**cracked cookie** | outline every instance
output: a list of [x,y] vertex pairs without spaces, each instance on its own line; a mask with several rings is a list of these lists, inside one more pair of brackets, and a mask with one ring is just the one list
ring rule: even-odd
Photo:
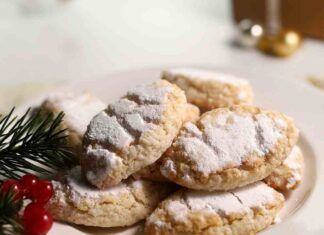
[[63,111],[64,115],[62,125],[62,129],[68,129],[67,138],[68,144],[77,154],[81,153],[82,147],[82,142],[83,136],[86,131],[88,125],[93,117],[107,106],[99,99],[87,92],[76,94],[69,92],[64,93],[60,92],[58,93],[54,93],[49,95],[42,104],[40,108],[44,114],[48,113],[52,113],[56,115]]
[[214,71],[190,68],[176,68],[167,70],[162,73],[162,78],[177,85],[186,92],[188,102],[196,105],[204,112],[215,108],[226,107],[236,105],[249,104],[253,104],[253,92],[249,82],[245,79],[239,78],[229,74],[219,73]]
[[302,179],[304,168],[304,160],[303,155],[301,149],[297,146],[295,146],[290,153],[281,166],[275,168],[271,175],[264,179],[265,182],[270,186],[276,189],[276,190],[283,191],[292,190],[298,187]]
[[[137,179],[141,178],[156,181],[160,181],[164,182],[165,181],[170,181],[162,175],[160,171],[160,167],[162,163],[163,159],[166,154],[165,152],[157,161],[150,165],[138,171],[133,174],[133,177]],[[191,104],[187,104],[186,111],[183,118],[183,123],[188,122],[194,122],[198,120],[200,115],[200,111],[199,111],[198,107]]]
[[92,119],[85,134],[83,143],[84,151],[81,162],[82,168],[88,181],[99,188],[106,188],[110,186],[115,185],[135,172],[155,162],[166,150],[171,144],[181,127],[187,104],[184,92],[176,86],[166,81],[161,80],[149,85],[139,86],[128,91],[126,95],[114,103],[109,105],[108,108],[97,115]]
[[191,123],[186,123],[173,143],[166,157],[164,158],[160,169],[162,174],[170,180],[188,188],[206,190],[210,191],[217,190],[228,190],[243,186],[263,179],[271,174],[271,172],[283,162],[295,144],[298,138],[298,131],[294,124],[293,120],[282,113],[269,111],[257,107],[249,106],[235,106],[233,107],[216,109],[203,114],[195,124]]
[[52,181],[54,188],[54,194],[48,205],[48,209],[56,220],[77,224],[91,226],[106,227],[129,226],[147,217],[156,207],[163,198],[167,196],[170,190],[167,184],[158,183],[142,180],[134,180],[130,179],[108,189],[100,190],[91,185],[84,179],[79,166],[73,169],[59,181]]
[[253,234],[266,228],[273,223],[284,203],[284,196],[262,182],[258,182],[248,186],[228,192],[211,192],[182,189],[172,195],[163,201],[155,211],[147,218],[145,228],[145,234],[150,235],[165,235],[169,234],[186,235],[202,234],[219,235],[238,235]]

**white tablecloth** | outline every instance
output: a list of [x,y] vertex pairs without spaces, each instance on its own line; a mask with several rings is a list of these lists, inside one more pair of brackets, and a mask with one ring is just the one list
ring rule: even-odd
[[[231,18],[229,0],[206,0],[202,1],[192,0],[163,0],[159,1],[143,0],[134,1],[130,0],[117,1],[109,0],[98,0],[94,1],[84,0],[43,0],[43,9],[26,8],[26,3],[31,4],[40,0],[2,0],[0,4],[0,98],[8,97],[8,93],[15,97],[24,93],[24,88],[15,92],[17,87],[26,86],[33,88],[42,88],[66,80],[99,78],[110,72],[118,70],[152,66],[182,64],[213,64],[223,67],[234,67],[238,69],[245,69],[260,74],[260,80],[265,73],[274,76],[281,76],[286,79],[303,79],[309,75],[324,75],[323,57],[324,53],[324,42],[312,40],[306,40],[302,49],[294,56],[288,59],[279,59],[265,56],[254,50],[241,50],[230,45],[235,33]],[[10,98],[10,102],[16,102],[17,98]],[[48,8],[44,2],[48,2]]]

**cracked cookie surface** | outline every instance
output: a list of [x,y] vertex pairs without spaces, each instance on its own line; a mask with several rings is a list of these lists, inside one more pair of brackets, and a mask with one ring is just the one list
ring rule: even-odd
[[182,189],[172,195],[163,201],[155,211],[147,218],[145,228],[145,234],[152,235],[165,235],[169,234],[186,235],[192,234],[229,235],[238,235],[253,234],[264,229],[273,223],[279,211],[282,207],[284,203],[284,196],[262,182],[258,182],[248,186],[228,192],[211,192]]
[[84,152],[81,163],[83,170],[88,181],[99,188],[106,188],[110,186],[118,184],[121,180],[126,178],[133,173],[155,162],[166,150],[171,144],[181,127],[187,103],[184,92],[174,85],[166,81],[162,80],[149,85],[139,86],[128,91],[126,95],[114,103],[109,105],[107,109],[95,116],[90,123],[84,138]]
[[233,76],[229,74],[219,73],[214,71],[201,69],[187,68],[175,68],[167,70],[162,73],[162,78],[177,85],[186,92],[188,102],[196,105],[204,112],[215,108],[226,107],[234,105],[251,104],[253,103],[253,92],[248,80]]
[[[157,161],[150,165],[138,171],[133,174],[133,177],[137,179],[141,178],[156,181],[160,181],[164,182],[169,180],[161,174],[160,169],[164,156],[168,154],[164,153]],[[194,122],[198,120],[200,115],[200,112],[197,106],[191,104],[187,104],[186,111],[184,114],[183,119],[183,123],[190,122]]]
[[157,184],[153,182],[142,180],[134,180],[130,179],[108,189],[100,190],[88,184],[86,180],[82,177],[80,166],[74,168],[64,177],[59,181],[52,181],[54,188],[54,194],[49,203],[48,208],[55,219],[61,221],[89,226],[108,227],[126,226],[131,225],[145,218],[154,210],[157,204],[171,191],[167,184]]
[[160,168],[163,175],[169,179],[185,187],[210,191],[217,190],[228,190],[243,186],[263,179],[272,173],[275,167],[281,165],[295,144],[298,138],[298,131],[293,122],[290,118],[281,113],[269,111],[251,106],[235,106],[233,107],[216,109],[203,114],[196,124],[190,123],[185,124],[180,133],[174,141]]

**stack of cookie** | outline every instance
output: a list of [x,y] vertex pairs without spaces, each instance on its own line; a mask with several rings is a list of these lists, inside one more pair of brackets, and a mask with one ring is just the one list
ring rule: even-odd
[[[273,223],[284,203],[284,196],[279,192],[295,189],[301,180],[303,171],[303,156],[296,144],[298,137],[298,131],[292,119],[281,113],[267,110],[253,106],[253,91],[247,80],[210,71],[185,68],[170,70],[162,73],[162,80],[132,89],[124,96],[101,111],[102,103],[95,99],[82,99],[86,94],[75,96],[75,101],[63,106],[64,99],[50,98],[44,102],[43,109],[50,111],[62,110],[66,113],[65,124],[84,142],[71,143],[75,150],[82,149],[80,156],[80,166],[75,167],[59,181],[54,181],[55,194],[49,206],[54,217],[58,220],[84,225],[105,227],[128,226],[146,218],[145,234],[252,234],[264,229]],[[86,115],[81,112],[72,112],[68,110],[80,110],[94,102],[93,108],[88,110]],[[74,128],[77,122],[78,128]]]

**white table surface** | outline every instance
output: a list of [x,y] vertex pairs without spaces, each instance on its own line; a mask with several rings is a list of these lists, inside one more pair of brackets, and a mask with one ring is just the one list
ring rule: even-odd
[[73,79],[88,79],[97,78],[113,71],[126,69],[169,64],[215,64],[219,66],[245,68],[258,72],[294,79],[303,78],[309,74],[324,75],[323,57],[324,53],[324,43],[313,40],[307,40],[303,48],[294,56],[288,59],[278,59],[265,56],[253,50],[242,50],[231,46],[230,42],[233,38],[234,28],[232,24],[229,0],[206,0],[202,1],[192,0],[162,0],[158,1],[144,0],[133,1],[129,0],[118,1],[102,0],[91,1],[85,0],[74,0],[57,3],[53,0],[42,0],[54,6],[48,10],[35,14],[30,14],[21,6],[23,2],[36,2],[40,0],[1,0],[0,5],[0,84],[14,84],[35,81],[49,82]]
[[[192,0],[139,0],[135,1],[129,0],[118,1],[108,0],[1,0],[0,8],[0,112],[20,103],[34,95],[39,91],[68,80],[79,79],[94,79],[104,77],[111,72],[129,69],[166,65],[187,64],[202,64],[241,69],[257,74],[261,80],[263,74],[306,82],[305,78],[310,75],[324,76],[323,56],[324,52],[324,42],[307,39],[302,49],[293,57],[286,59],[280,59],[266,56],[254,50],[243,50],[230,45],[236,33],[231,17],[231,8],[229,0],[206,0],[202,1]],[[39,8],[43,5],[44,10],[30,7],[38,4]]]

